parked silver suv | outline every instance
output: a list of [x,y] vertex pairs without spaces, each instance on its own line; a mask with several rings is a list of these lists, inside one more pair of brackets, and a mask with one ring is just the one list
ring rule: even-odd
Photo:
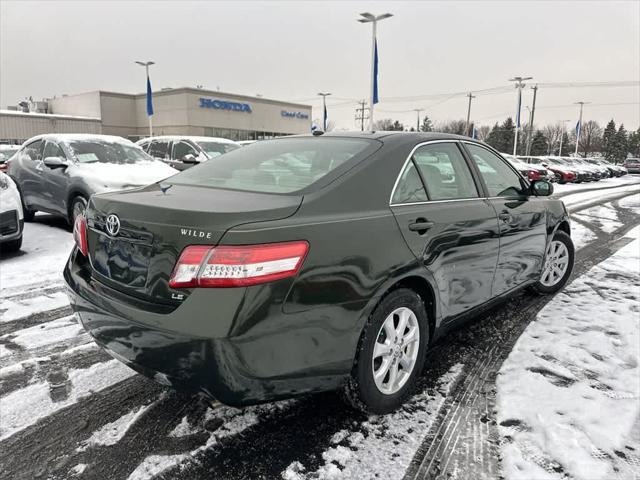
[[146,152],[155,159],[163,161],[167,163],[178,170],[184,170],[190,167],[241,147],[241,145],[231,140],[213,137],[181,136],[159,136],[140,140],[136,143]]

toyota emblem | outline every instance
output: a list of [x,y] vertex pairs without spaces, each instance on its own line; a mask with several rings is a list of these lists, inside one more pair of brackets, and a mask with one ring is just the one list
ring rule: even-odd
[[111,213],[106,219],[106,223],[105,227],[108,234],[113,237],[119,233],[120,227],[120,221],[117,215]]

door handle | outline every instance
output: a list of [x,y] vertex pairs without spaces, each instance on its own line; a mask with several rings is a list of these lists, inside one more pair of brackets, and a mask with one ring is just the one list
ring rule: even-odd
[[430,222],[423,218],[418,218],[414,223],[410,223],[408,227],[410,231],[414,231],[422,234],[426,232],[426,231],[434,226],[434,222]]

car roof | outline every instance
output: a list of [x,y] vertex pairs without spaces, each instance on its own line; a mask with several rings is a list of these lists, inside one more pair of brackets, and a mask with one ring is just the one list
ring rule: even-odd
[[136,143],[147,142],[145,141],[155,140],[172,141],[187,140],[196,141],[194,142],[205,141],[232,144],[238,144],[235,141],[219,137],[197,136],[181,135],[165,135],[163,136],[156,136],[144,138],[137,141]]
[[119,136],[95,134],[41,134],[28,139],[25,143],[30,143],[37,140],[50,140],[59,142],[82,141],[100,140],[105,141],[130,144],[134,144],[131,141]]
[[321,134],[307,134],[282,137],[280,138],[308,138],[312,137],[319,138],[356,138],[377,140],[383,143],[392,143],[400,145],[406,144],[406,145],[439,140],[453,140],[464,141],[472,143],[482,144],[484,143],[466,136],[437,132],[415,132],[393,131],[341,131],[337,132],[328,132]]

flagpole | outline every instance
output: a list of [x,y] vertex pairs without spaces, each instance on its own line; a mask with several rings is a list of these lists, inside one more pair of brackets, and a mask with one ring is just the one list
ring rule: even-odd
[[514,81],[516,82],[515,86],[518,90],[517,102],[516,121],[516,126],[515,131],[513,152],[513,156],[517,156],[517,148],[518,136],[520,125],[521,98],[522,94],[522,89],[525,85],[522,81],[531,79],[534,77],[522,77],[518,76],[508,80],[510,81]]
[[[148,115],[149,125],[149,136],[152,137],[153,135],[152,115]],[[145,66],[146,72],[147,80],[149,83],[149,64],[148,62]]]
[[578,150],[581,131],[582,126],[583,110],[583,105],[586,103],[590,103],[588,102],[581,101],[575,103],[580,105],[580,109],[578,125],[576,131],[576,143],[574,155],[577,156],[578,154]]
[[318,93],[318,95],[323,97],[323,132],[327,132],[327,115],[326,100],[326,96],[328,96],[332,94],[330,93],[324,93],[320,92],[322,93]]
[[373,131],[374,127],[374,102],[376,95],[376,71],[377,67],[376,62],[376,54],[377,46],[376,42],[377,30],[377,22],[393,15],[389,13],[382,14],[376,16],[367,12],[359,14],[364,18],[357,19],[360,23],[372,23],[372,41],[371,66],[370,99],[369,130]]

